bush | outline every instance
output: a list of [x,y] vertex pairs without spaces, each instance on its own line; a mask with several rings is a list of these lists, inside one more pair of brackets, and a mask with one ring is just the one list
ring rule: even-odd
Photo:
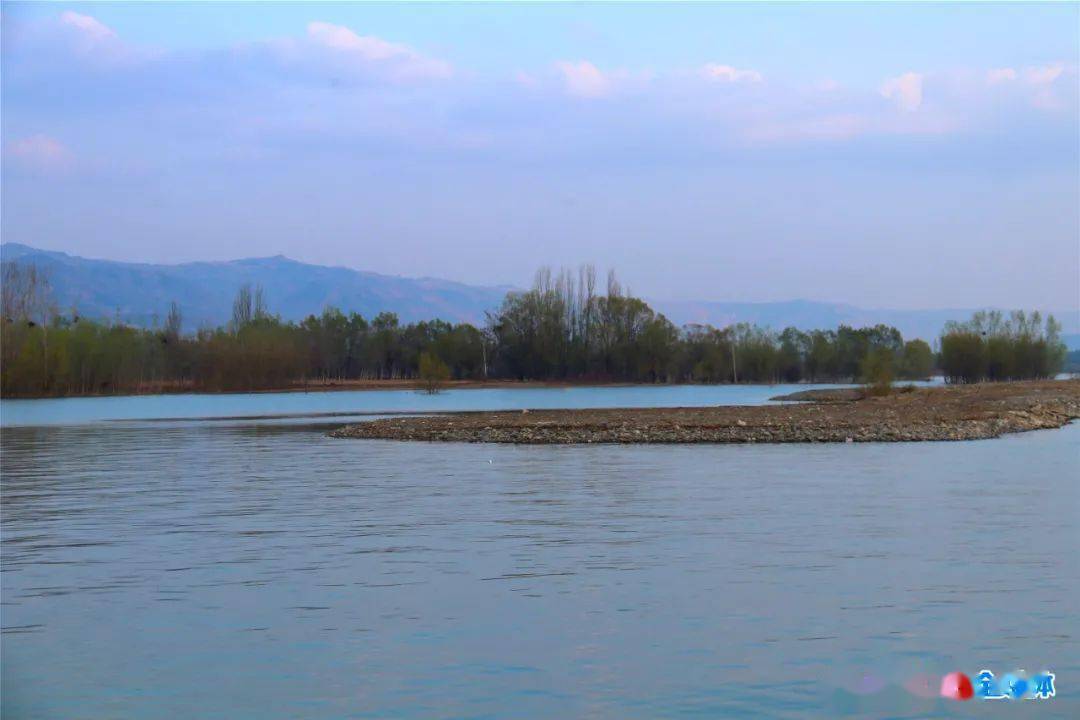
[[894,355],[888,348],[880,347],[871,350],[865,355],[860,365],[860,378],[865,385],[867,394],[874,396],[883,396],[891,393],[894,374]]
[[450,376],[450,369],[436,354],[425,352],[419,356],[419,375],[424,388],[428,394],[438,393]]

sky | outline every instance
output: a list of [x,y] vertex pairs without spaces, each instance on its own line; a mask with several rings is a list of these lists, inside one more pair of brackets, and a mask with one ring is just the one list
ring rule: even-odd
[[167,263],[283,254],[299,260],[407,276],[434,276],[476,284],[525,286],[540,266],[612,266],[636,295],[675,300],[775,301],[799,298],[889,308],[998,307],[1080,308],[1080,4],[570,4],[6,3],[2,4],[2,188],[0,230],[4,240],[91,257]]

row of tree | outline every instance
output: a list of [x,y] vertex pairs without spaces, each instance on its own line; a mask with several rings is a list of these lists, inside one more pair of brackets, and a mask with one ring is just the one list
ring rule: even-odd
[[613,273],[608,275],[605,292],[599,294],[593,268],[583,267],[576,276],[566,271],[554,276],[547,270],[539,272],[531,291],[508,294],[501,309],[488,320],[493,343],[492,370],[501,377],[538,378],[611,379],[640,382],[786,382],[848,380],[861,377],[868,355],[888,356],[889,371],[906,378],[927,378],[933,370],[933,354],[928,344],[918,339],[905,343],[898,329],[882,325],[858,329],[842,326],[835,330],[801,331],[791,326],[779,333],[741,322],[722,329],[696,323],[680,328],[622,289]]
[[[175,303],[162,327],[143,329],[56,313],[47,280],[34,268],[10,263],[4,266],[1,389],[3,395],[71,395],[169,390],[252,390],[345,379],[426,379],[431,389],[444,378],[714,383],[735,382],[866,381],[886,386],[893,378],[924,379],[934,371],[935,355],[923,340],[905,341],[894,327],[882,326],[804,332],[790,327],[779,333],[743,323],[720,329],[707,325],[676,326],[625,290],[611,273],[602,292],[590,266],[575,273],[540,271],[531,290],[508,294],[499,310],[490,314],[485,328],[436,320],[400,325],[395,314],[383,312],[371,320],[332,308],[294,324],[267,313],[261,288],[244,287],[237,292],[230,324],[183,334],[181,313]],[[1056,323],[1020,313],[1007,319],[980,314],[969,324],[949,326],[942,338],[941,367],[952,382],[1051,376],[1060,368],[1063,356]]]
[[957,383],[972,383],[986,380],[999,381],[1051,377],[1063,368],[1066,357],[1066,348],[1060,339],[1061,325],[1050,315],[1044,321],[1039,312],[1026,313],[1014,310],[1008,317],[998,311],[982,311],[975,314],[970,321],[963,323],[951,322],[947,324],[940,341],[940,368],[947,381]]

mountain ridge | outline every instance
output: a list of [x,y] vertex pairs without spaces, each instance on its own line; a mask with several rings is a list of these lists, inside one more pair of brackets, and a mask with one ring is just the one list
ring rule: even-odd
[[[478,286],[431,277],[410,278],[345,267],[308,264],[283,255],[173,264],[138,263],[89,258],[59,251],[43,250],[17,242],[0,243],[0,261],[34,263],[49,271],[58,306],[65,311],[73,308],[90,317],[114,318],[147,328],[163,320],[173,299],[180,305],[187,330],[227,323],[235,290],[245,283],[263,285],[269,310],[295,322],[330,305],[371,318],[382,311],[396,312],[403,323],[438,318],[455,322],[483,323],[486,311],[497,309],[506,293],[517,288],[508,285]],[[947,320],[966,320],[976,308],[910,310],[863,308],[847,303],[833,303],[801,299],[770,302],[750,302],[647,299],[652,306],[677,324],[702,323],[722,327],[735,322],[749,322],[778,329],[791,325],[801,329],[832,328],[842,324],[861,326],[883,323],[897,327],[906,336],[934,340]],[[1056,311],[1070,348],[1080,347],[1080,311]]]
[[173,299],[180,305],[187,329],[227,322],[236,290],[245,283],[258,284],[265,289],[268,309],[288,320],[299,320],[330,305],[372,317],[384,310],[397,312],[403,322],[439,317],[453,322],[476,321],[486,310],[498,306],[510,286],[474,286],[436,278],[407,278],[336,266],[310,265],[281,255],[223,261],[197,261],[170,265],[85,258],[58,251],[44,251],[19,243],[0,244],[0,258],[4,262],[34,263],[49,271],[57,304],[63,309],[74,307],[87,316],[114,318],[140,326],[153,326],[155,318],[164,318]]

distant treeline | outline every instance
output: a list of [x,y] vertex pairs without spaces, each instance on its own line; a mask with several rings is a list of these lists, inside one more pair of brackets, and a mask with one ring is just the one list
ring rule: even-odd
[[966,383],[1051,377],[1063,369],[1066,357],[1066,347],[1060,340],[1060,324],[1051,316],[1047,317],[1044,325],[1039,312],[1029,314],[1015,310],[1007,317],[997,311],[976,313],[971,320],[965,323],[950,322],[946,326],[940,341],[939,363],[943,374],[949,382]]
[[330,308],[299,323],[286,322],[266,312],[261,288],[240,287],[228,326],[181,333],[182,319],[175,303],[161,327],[147,330],[56,312],[47,279],[33,267],[9,263],[3,268],[2,393],[6,396],[103,394],[164,390],[236,391],[289,387],[308,382],[356,379],[495,379],[696,383],[835,381],[887,383],[895,378],[918,379],[932,375],[937,361],[949,380],[958,382],[1053,376],[1065,358],[1056,323],[1049,317],[1043,329],[1039,315],[977,315],[969,324],[949,326],[942,337],[940,359],[923,340],[904,341],[898,329],[882,326],[804,332],[790,327],[779,333],[743,323],[719,329],[704,324],[678,327],[621,288],[613,273],[599,292],[595,272],[587,266],[575,273],[540,271],[531,291],[509,293],[500,309],[490,314],[484,328],[435,320],[402,325],[393,313],[383,312],[371,320]]

